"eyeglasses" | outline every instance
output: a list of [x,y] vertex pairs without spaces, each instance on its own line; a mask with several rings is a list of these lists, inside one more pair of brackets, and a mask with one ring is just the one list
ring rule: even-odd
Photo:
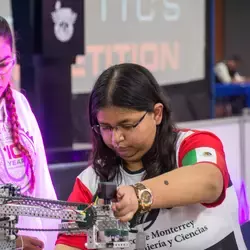
[[13,67],[15,63],[15,59],[13,58],[9,58],[11,59],[7,59],[0,63],[0,75],[3,75],[9,72],[9,70]]
[[119,125],[114,127],[107,125],[96,125],[92,126],[92,130],[93,129],[95,133],[100,134],[106,134],[111,133],[114,129],[118,130],[119,129],[122,134],[127,134],[133,131],[143,120],[147,113],[147,111],[139,120],[139,121],[134,124],[129,124]]

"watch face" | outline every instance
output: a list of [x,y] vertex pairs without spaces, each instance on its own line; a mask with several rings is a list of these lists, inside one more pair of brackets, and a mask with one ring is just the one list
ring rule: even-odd
[[150,204],[152,201],[152,196],[150,192],[146,190],[144,192],[143,190],[141,197],[141,201],[145,204]]

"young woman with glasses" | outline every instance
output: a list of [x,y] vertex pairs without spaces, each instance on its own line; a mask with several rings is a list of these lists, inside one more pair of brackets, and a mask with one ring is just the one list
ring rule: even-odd
[[[93,144],[92,165],[87,168],[78,176],[73,190],[69,198],[69,201],[91,203],[96,194],[98,183],[102,181],[116,182],[118,186],[117,193],[117,201],[112,204],[115,216],[121,220],[130,222],[130,250],[143,249],[202,250],[206,249],[215,250],[246,250],[238,220],[238,204],[237,197],[229,177],[222,143],[214,134],[204,131],[178,130],[172,121],[170,108],[165,96],[152,74],[142,66],[126,63],[113,66],[104,71],[97,80],[90,95],[89,110],[89,119],[93,137]],[[82,235],[72,236],[60,235],[57,242],[56,250],[74,250],[85,249],[86,236]],[[136,245],[136,238],[143,235],[146,240],[145,245]]]
[[[12,183],[21,187],[21,192],[26,195],[51,199],[56,199],[56,195],[52,183],[48,169],[42,138],[36,119],[25,97],[20,93],[12,89],[11,82],[12,69],[15,64],[15,55],[13,49],[13,37],[9,26],[7,22],[4,18],[0,17],[0,184]],[[17,238],[17,247],[25,250],[42,249],[51,250],[56,240],[56,233],[46,234],[42,232],[20,232],[21,236]],[[47,228],[54,227],[57,221],[42,220],[38,218],[26,217],[19,217],[18,227],[25,228]],[[23,235],[28,233],[28,237]]]

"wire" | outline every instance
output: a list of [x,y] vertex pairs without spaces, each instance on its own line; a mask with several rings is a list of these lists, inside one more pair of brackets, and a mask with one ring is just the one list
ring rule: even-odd
[[92,203],[88,205],[85,209],[81,211],[82,213],[85,212],[95,204],[93,203]]

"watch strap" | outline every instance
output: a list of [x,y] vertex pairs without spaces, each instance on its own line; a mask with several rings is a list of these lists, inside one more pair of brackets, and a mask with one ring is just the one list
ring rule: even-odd
[[146,190],[150,192],[151,194],[151,192],[144,184],[140,183],[137,183],[131,186],[134,188],[138,201],[138,213],[142,213],[149,212],[151,208],[151,206],[145,206],[142,201],[140,195],[141,192],[140,191]]

